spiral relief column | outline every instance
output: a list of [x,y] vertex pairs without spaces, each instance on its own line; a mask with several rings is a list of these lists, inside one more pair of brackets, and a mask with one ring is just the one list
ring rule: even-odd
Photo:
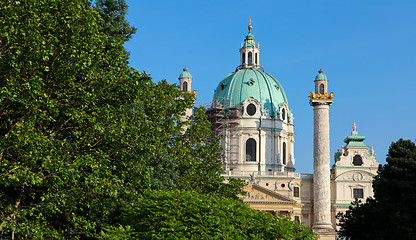
[[329,108],[333,101],[333,93],[327,93],[327,86],[328,80],[321,69],[315,79],[315,93],[311,92],[310,99],[310,105],[314,107],[314,172],[313,176],[314,190],[314,205],[313,207],[314,213],[312,229],[320,235],[320,239],[336,239],[336,233],[332,226],[331,219],[331,202],[330,179],[330,146],[329,123]]

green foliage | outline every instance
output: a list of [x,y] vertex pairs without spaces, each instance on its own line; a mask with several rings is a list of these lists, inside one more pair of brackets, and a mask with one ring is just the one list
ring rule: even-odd
[[128,6],[124,0],[95,0],[96,8],[104,22],[100,26],[100,31],[111,37],[112,40],[123,42],[123,43],[131,39],[134,34],[136,33],[137,29],[129,24],[125,18],[126,14],[127,14]]
[[340,234],[351,239],[416,239],[416,225],[414,221],[416,214],[416,204],[414,200],[416,197],[416,147],[415,143],[408,140],[399,139],[401,140],[391,144],[386,160],[387,164],[379,168],[378,174],[373,181],[374,195],[374,199],[370,198],[363,205],[356,201],[347,213],[338,216],[342,228]]
[[129,226],[124,227],[120,225],[117,227],[113,226],[105,227],[100,233],[97,237],[97,239],[102,240],[115,240],[128,239],[132,239],[134,238],[136,234]]
[[[122,44],[116,45],[110,50],[104,49],[110,40],[99,32],[99,15],[90,6],[88,1],[34,1],[4,1],[1,6],[1,31],[0,84],[0,133],[1,158],[0,175],[1,226],[3,237],[10,236],[12,231],[17,238],[42,238],[91,236],[97,227],[106,222],[119,202],[119,197],[133,187],[148,185],[146,169],[141,168],[140,159],[136,156],[128,162],[122,160],[132,154],[120,154],[134,144],[137,129],[125,123],[128,112],[124,111],[125,106],[141,93],[141,89],[134,85],[135,81],[151,82],[149,78],[127,67]],[[124,179],[126,168],[135,173],[132,179]]]
[[[391,234],[385,235],[387,230],[389,232],[389,223],[385,222],[383,216],[383,211],[380,204],[376,200],[372,198],[368,198],[364,204],[359,200],[354,201],[345,214],[338,213],[337,217],[339,221],[341,228],[338,234],[345,237],[348,239],[388,239],[384,237],[391,236]],[[383,229],[383,231],[378,231]]]
[[283,216],[274,216],[266,212],[251,209],[240,200],[236,200],[213,195],[202,194],[198,194],[188,191],[148,191],[135,205],[132,210],[126,211],[124,223],[131,226],[132,230],[136,232],[135,237],[139,239],[317,239],[316,235],[309,229]]

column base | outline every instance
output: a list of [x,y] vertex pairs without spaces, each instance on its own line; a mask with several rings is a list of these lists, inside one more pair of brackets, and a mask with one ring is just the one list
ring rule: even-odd
[[316,222],[312,224],[312,229],[329,229],[333,230],[334,229],[331,223],[329,222]]
[[312,227],[313,231],[319,235],[319,239],[322,240],[336,240],[337,236],[336,230],[332,229],[332,225],[331,228],[318,228]]

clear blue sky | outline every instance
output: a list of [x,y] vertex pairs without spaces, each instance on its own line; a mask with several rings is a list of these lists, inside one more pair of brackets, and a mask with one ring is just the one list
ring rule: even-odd
[[283,86],[294,114],[296,171],[300,173],[313,173],[313,112],[308,103],[309,92],[314,90],[314,78],[321,67],[329,79],[329,91],[335,92],[334,102],[330,109],[331,159],[333,164],[333,153],[344,144],[343,140],[351,133],[353,121],[356,121],[358,133],[367,137],[364,143],[374,147],[379,162],[384,164],[389,145],[400,138],[416,140],[416,1],[385,1],[381,0],[365,1],[302,0],[284,1],[259,0],[255,1],[208,1],[141,1],[127,0],[129,7],[128,21],[139,29],[133,39],[125,45],[131,53],[131,67],[150,73],[155,82],[165,79],[170,83],[177,83],[179,75],[186,64],[193,77],[192,88],[197,90],[197,105],[205,105],[211,100],[214,90],[221,79],[234,70],[239,63],[239,47],[247,32],[247,19],[252,18],[253,34],[261,47],[260,62],[266,72],[276,77]]

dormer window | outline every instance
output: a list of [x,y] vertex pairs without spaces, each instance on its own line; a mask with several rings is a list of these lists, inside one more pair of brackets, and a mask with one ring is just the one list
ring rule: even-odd
[[284,108],[282,110],[282,120],[285,120],[286,118],[286,112]]
[[255,105],[251,103],[251,105],[250,103],[247,107],[247,113],[249,116],[253,116],[256,112],[256,107]]

